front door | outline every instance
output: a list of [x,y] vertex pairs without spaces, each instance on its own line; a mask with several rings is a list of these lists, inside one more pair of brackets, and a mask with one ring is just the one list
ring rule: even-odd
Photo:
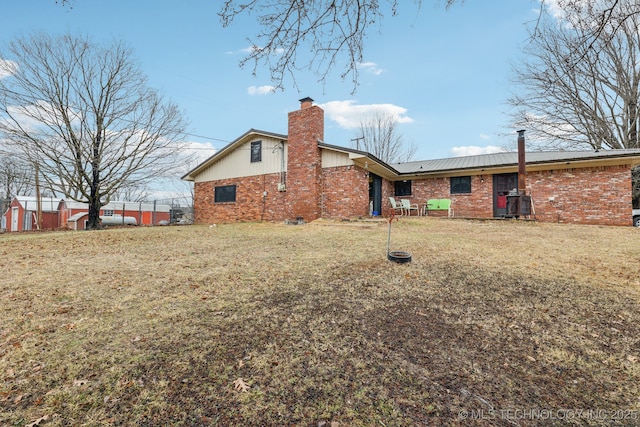
[[19,208],[17,207],[13,207],[11,213],[11,231],[14,232],[19,231]]
[[369,189],[370,211],[371,214],[376,213],[381,216],[382,214],[382,178],[370,172],[369,177]]
[[494,217],[504,217],[507,213],[507,196],[514,188],[517,189],[518,181],[518,173],[510,173],[508,174],[499,174],[493,175],[493,195]]

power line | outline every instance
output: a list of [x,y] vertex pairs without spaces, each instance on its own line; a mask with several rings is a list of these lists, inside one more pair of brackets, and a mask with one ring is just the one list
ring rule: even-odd
[[[188,132],[182,132],[183,135],[198,138],[214,141],[222,142],[227,144],[231,142],[220,138],[212,137],[196,134]],[[42,101],[49,102],[45,99],[41,99],[28,93],[21,93],[12,91],[8,91],[18,96],[19,97],[25,99],[29,99],[35,103]],[[123,117],[118,117],[119,121],[135,124],[140,124],[134,120]],[[79,111],[83,110],[70,103],[67,103],[67,106]],[[153,129],[153,125],[148,128]]]

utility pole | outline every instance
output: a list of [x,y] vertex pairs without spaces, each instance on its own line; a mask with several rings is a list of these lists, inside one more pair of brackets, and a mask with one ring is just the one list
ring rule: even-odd
[[42,218],[42,206],[40,186],[39,179],[39,165],[36,161],[35,165],[35,176],[36,204],[37,208],[36,209],[36,226],[37,230],[41,230],[43,225]]
[[356,143],[356,150],[360,150],[359,146],[359,142],[360,140],[364,140],[364,136],[360,137],[357,137],[353,139],[351,139],[351,141],[355,141]]

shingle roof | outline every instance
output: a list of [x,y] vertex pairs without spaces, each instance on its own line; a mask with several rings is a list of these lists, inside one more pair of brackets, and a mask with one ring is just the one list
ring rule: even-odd
[[[516,165],[518,161],[518,152],[502,152],[490,154],[439,159],[394,164],[390,165],[401,174],[417,173],[440,172],[469,169],[490,168]],[[546,163],[556,163],[570,161],[589,160],[613,158],[632,156],[640,156],[640,149],[622,149],[618,150],[584,151],[561,151],[527,152],[525,158],[527,165]]]

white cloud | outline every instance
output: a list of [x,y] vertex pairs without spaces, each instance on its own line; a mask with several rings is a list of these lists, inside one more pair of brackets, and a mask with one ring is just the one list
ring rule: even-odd
[[[44,126],[57,123],[56,119],[58,111],[49,103],[42,101],[36,101],[32,104],[23,106],[15,105],[7,106],[7,110],[10,116],[14,118],[24,129],[31,131],[35,130]],[[72,124],[77,122],[77,116],[71,111]],[[15,125],[11,124],[10,127]]]
[[268,85],[258,86],[250,86],[247,91],[248,94],[253,96],[258,95],[266,95],[274,92],[275,88],[274,86]]
[[480,135],[480,139],[484,140],[488,140],[492,138],[491,137],[490,135],[485,133],[481,133]]
[[249,46],[244,48],[236,50],[231,50],[226,52],[227,55],[235,55],[239,54],[248,55],[252,53],[258,49],[257,46]]
[[453,156],[456,157],[468,156],[477,155],[497,153],[503,152],[506,150],[501,147],[488,145],[490,146],[479,147],[481,146],[466,146],[454,147],[450,150]]
[[373,62],[363,62],[358,64],[358,68],[360,68],[370,73],[375,75],[379,75],[383,73],[383,69],[379,68],[377,64]]
[[194,163],[187,165],[188,169],[191,169],[205,160],[217,152],[217,149],[212,146],[211,143],[202,142],[186,141],[181,151],[184,156],[191,159]]
[[339,126],[346,129],[355,129],[359,127],[362,120],[376,113],[382,113],[394,115],[398,123],[412,123],[414,120],[406,115],[408,109],[392,104],[369,104],[357,105],[355,100],[346,100],[344,101],[332,101],[319,105],[325,112],[330,119],[338,123]]
[[[255,53],[260,53],[265,48],[258,46],[254,45],[250,46],[234,51],[227,51],[226,54],[229,55],[235,55],[239,54],[246,55],[251,55]],[[281,55],[285,50],[281,48],[277,48],[274,50],[269,52],[270,54]]]
[[563,21],[566,15],[564,10],[559,5],[557,0],[539,0],[541,4],[546,7],[547,11],[559,21]]
[[18,69],[18,65],[15,61],[7,60],[0,59],[0,79],[10,76],[16,73]]

